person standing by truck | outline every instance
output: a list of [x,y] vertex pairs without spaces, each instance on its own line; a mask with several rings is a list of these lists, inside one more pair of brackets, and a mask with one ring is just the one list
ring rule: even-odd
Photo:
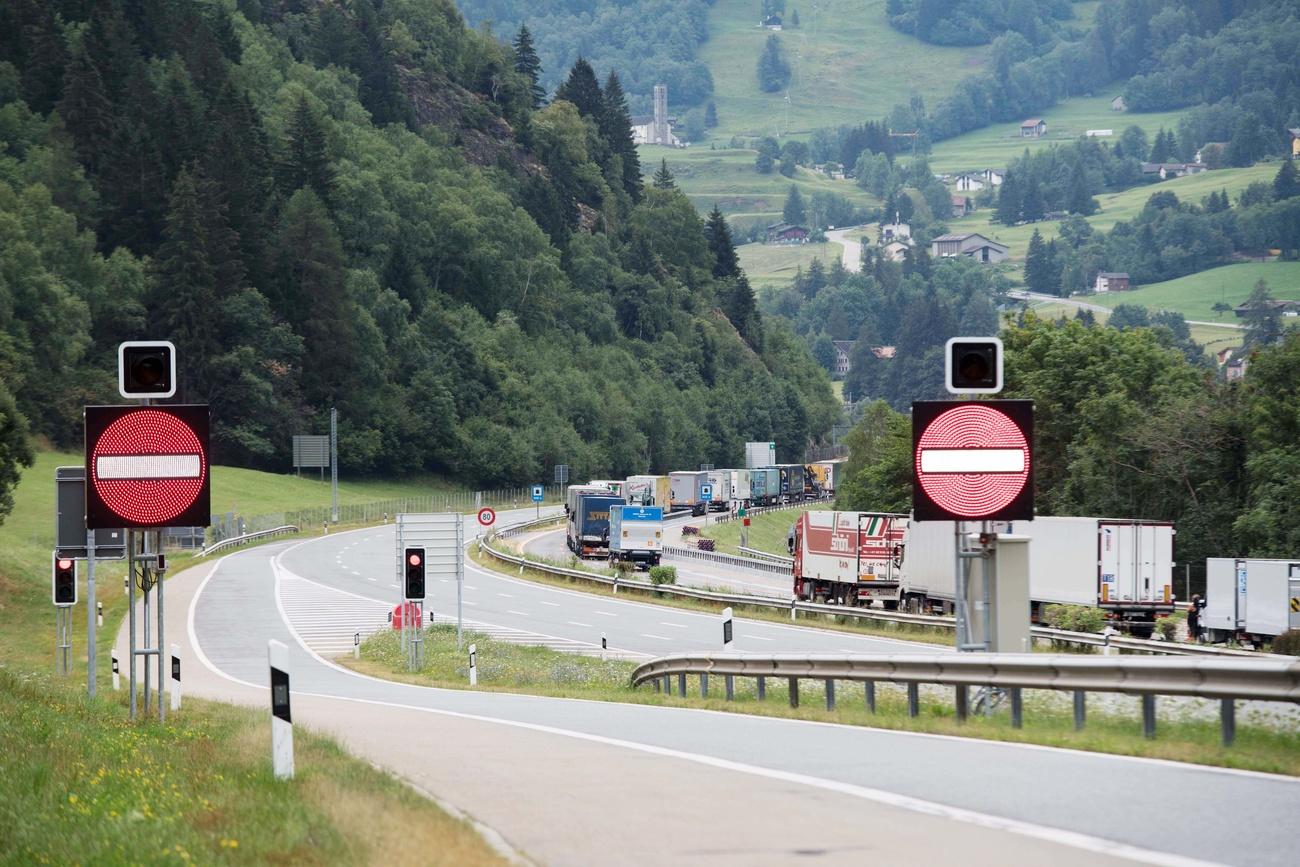
[[1201,609],[1203,604],[1199,594],[1193,594],[1188,606],[1187,620],[1188,634],[1188,639],[1193,642],[1199,644],[1201,640],[1201,625],[1200,621]]

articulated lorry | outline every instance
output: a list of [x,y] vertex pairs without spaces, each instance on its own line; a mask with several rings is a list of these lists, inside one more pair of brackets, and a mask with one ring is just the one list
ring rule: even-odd
[[712,488],[712,499],[709,505],[710,511],[721,512],[729,511],[732,507],[733,493],[732,483],[735,471],[727,469],[708,471],[708,480]]
[[570,551],[582,558],[603,558],[609,556],[610,510],[615,505],[624,505],[623,499],[607,490],[583,491],[574,492],[571,487],[566,528],[566,542]]
[[841,460],[817,461],[806,466],[806,492],[815,497],[828,498],[833,496],[841,481],[842,470],[845,462]]
[[628,561],[645,568],[660,564],[663,547],[663,508],[617,504],[611,507],[609,514],[609,556],[612,561]]
[[784,464],[773,467],[778,471],[780,483],[779,501],[787,503],[799,502],[804,499],[805,489],[804,466],[800,464]]
[[705,515],[707,504],[702,496],[703,486],[709,484],[707,471],[678,471],[669,474],[670,488],[669,505],[673,511],[689,510],[693,516]]
[[909,521],[906,515],[879,513],[809,511],[801,514],[793,529],[793,592],[798,599],[822,603],[830,601],[852,605],[867,605],[879,599],[888,608],[896,608],[903,573],[905,541]]
[[1210,642],[1222,642],[1232,639],[1256,644],[1269,640],[1291,629],[1300,629],[1300,560],[1260,559],[1208,558],[1207,566],[1206,604],[1201,614],[1201,623]]
[[635,475],[627,478],[623,493],[626,501],[631,504],[651,506],[658,506],[668,510],[670,504],[670,484],[668,476],[648,475]]

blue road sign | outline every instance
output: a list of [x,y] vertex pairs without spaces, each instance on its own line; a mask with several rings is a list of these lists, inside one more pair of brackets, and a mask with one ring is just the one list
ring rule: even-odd
[[711,484],[705,484],[701,486],[700,495],[702,501],[709,502],[713,499],[713,489]]
[[544,489],[542,485],[533,485],[531,489],[532,500],[537,503],[543,502],[544,497]]

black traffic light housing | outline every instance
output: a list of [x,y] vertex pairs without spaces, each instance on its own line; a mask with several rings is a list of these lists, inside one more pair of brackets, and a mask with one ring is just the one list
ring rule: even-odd
[[119,345],[119,393],[126,398],[167,398],[176,394],[176,349],[170,341],[127,341]]
[[426,595],[426,569],[425,548],[410,547],[405,549],[404,558],[404,598],[408,600],[423,600]]
[[1003,347],[1000,338],[957,337],[948,340],[945,349],[945,387],[950,394],[995,394],[1001,392],[1003,387]]
[[61,607],[74,606],[77,601],[77,583],[76,560],[64,557],[60,557],[55,554],[52,558],[52,591],[53,605]]

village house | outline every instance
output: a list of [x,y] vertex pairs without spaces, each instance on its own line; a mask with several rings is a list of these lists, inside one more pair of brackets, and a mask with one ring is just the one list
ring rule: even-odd
[[905,238],[901,240],[895,240],[883,245],[881,249],[881,253],[885,260],[893,262],[903,262],[912,245],[910,238]]
[[809,231],[806,227],[782,222],[777,222],[766,227],[766,244],[802,244],[808,241]]
[[1111,101],[1111,110],[1121,112],[1127,110],[1127,105],[1123,95],[1115,96]]
[[[854,345],[854,341],[840,341],[832,341],[836,351],[835,370],[835,375],[842,378],[851,371],[851,362],[850,358]],[[886,360],[894,358],[896,353],[896,346],[878,346],[871,349],[873,355],[879,359]]]
[[1098,293],[1126,291],[1130,288],[1130,275],[1125,272],[1098,272],[1093,289]]
[[1040,137],[1046,133],[1047,125],[1043,119],[1036,118],[1024,120],[1020,126],[1020,133],[1022,137],[1031,138],[1035,138]]
[[1239,357],[1228,361],[1225,367],[1225,377],[1228,382],[1240,381],[1244,378],[1249,364],[1249,359],[1246,357]]
[[1201,163],[1142,163],[1142,174],[1147,175],[1159,175],[1161,180],[1176,177],[1181,177],[1198,174],[1208,170],[1208,166]]
[[960,174],[956,181],[956,187],[959,191],[968,192],[978,191],[984,189],[986,185],[984,181],[978,174]]
[[982,179],[992,186],[999,186],[1003,183],[1004,173],[993,169],[985,169],[977,173]]
[[971,213],[975,210],[973,201],[970,197],[953,195],[951,198],[952,206],[952,216],[955,218],[963,217]]
[[[1266,308],[1285,317],[1295,317],[1300,316],[1300,301],[1280,299],[1275,299],[1262,303]],[[1242,318],[1249,316],[1256,306],[1248,301],[1234,307],[1235,316]]]
[[656,84],[653,90],[653,114],[646,116],[635,116],[631,118],[634,144],[657,145],[681,147],[681,143],[673,131],[677,118],[668,115],[667,89],[666,85]]
[[933,240],[931,246],[931,255],[936,258],[953,258],[957,256],[966,256],[982,263],[989,264],[1005,261],[1009,254],[1009,248],[977,233],[956,233],[939,236]]

